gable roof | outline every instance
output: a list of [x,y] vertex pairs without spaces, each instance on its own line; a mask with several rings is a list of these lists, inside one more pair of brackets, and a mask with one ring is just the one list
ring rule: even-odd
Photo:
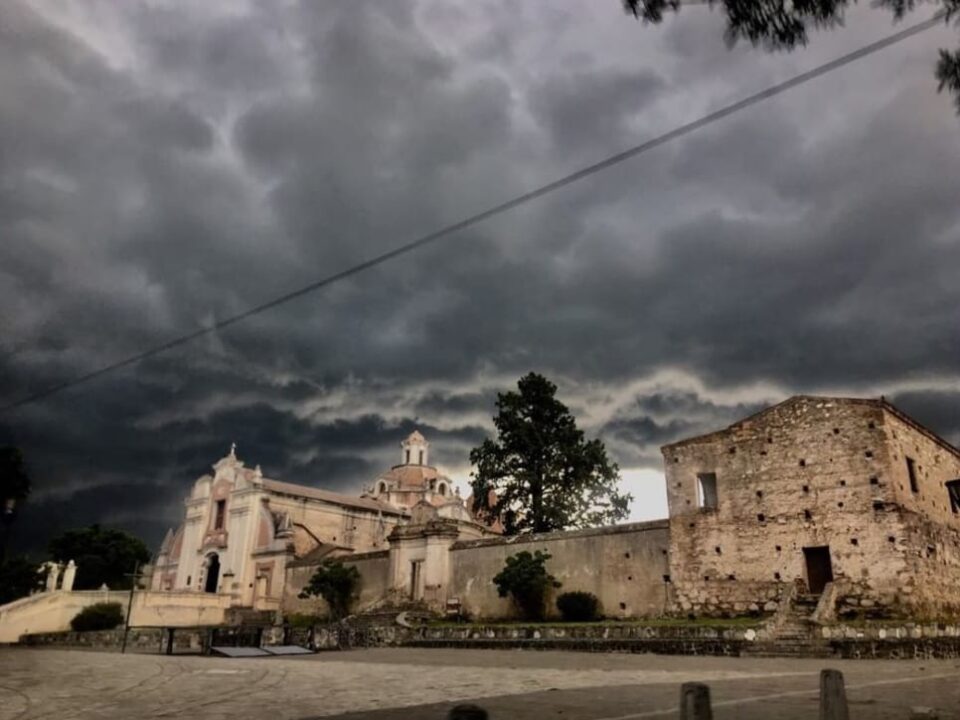
[[785,406],[801,402],[819,401],[870,406],[889,413],[910,426],[956,456],[960,458],[960,450],[944,439],[896,407],[884,398],[857,398],[803,395],[795,395],[781,402],[765,408],[722,429],[706,434],[684,439],[662,446],[660,451],[665,452],[670,449],[689,444],[700,443],[721,437],[744,426],[757,421],[765,415]]
[[367,498],[360,498],[324,490],[317,488],[263,478],[262,487],[269,492],[325,502],[345,507],[361,509],[390,515],[405,516],[405,511],[390,504]]

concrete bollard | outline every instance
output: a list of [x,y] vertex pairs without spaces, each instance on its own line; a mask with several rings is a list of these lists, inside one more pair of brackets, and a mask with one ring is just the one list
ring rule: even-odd
[[843,675],[840,671],[832,669],[822,669],[820,677],[820,709],[819,716],[820,720],[849,720],[849,713],[845,690]]
[[680,709],[680,720],[712,720],[712,711],[709,688],[706,684],[698,683],[685,683],[681,686]]
[[488,713],[483,709],[475,705],[466,704],[464,705],[459,705],[450,710],[448,716],[448,720],[488,720]]

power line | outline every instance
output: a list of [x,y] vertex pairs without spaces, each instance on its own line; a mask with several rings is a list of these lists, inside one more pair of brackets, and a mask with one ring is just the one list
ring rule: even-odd
[[346,269],[224,319],[98,369],[51,386],[0,408],[0,412],[5,412],[33,403],[70,388],[162,353],[328,286],[379,265],[553,192],[704,127],[751,106],[801,85],[936,26],[948,13],[944,10],[923,21],[756,93],[723,108],[542,186]]

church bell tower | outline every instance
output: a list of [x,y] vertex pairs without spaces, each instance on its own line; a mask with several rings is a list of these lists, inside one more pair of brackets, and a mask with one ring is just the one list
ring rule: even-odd
[[414,431],[401,443],[402,454],[401,465],[428,465],[428,456],[429,444],[421,433]]

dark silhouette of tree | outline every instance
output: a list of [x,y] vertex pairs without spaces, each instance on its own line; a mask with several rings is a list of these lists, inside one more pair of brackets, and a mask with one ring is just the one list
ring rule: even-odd
[[[842,24],[845,11],[855,0],[764,0],[703,0],[696,3],[722,7],[727,19],[726,40],[731,44],[743,39],[771,50],[789,50],[806,44],[811,30],[829,29]],[[952,94],[959,114],[960,112],[960,49],[953,51],[941,49],[935,71],[939,91],[946,90]],[[660,23],[667,12],[676,12],[685,4],[692,4],[684,0],[623,0],[624,9],[636,17],[650,23]],[[928,5],[914,0],[873,0],[872,5],[889,10],[897,21],[920,5]],[[933,4],[942,5],[945,22],[950,22],[960,11],[960,0],[936,0]]]
[[0,605],[2,605],[28,595],[35,591],[43,588],[45,581],[44,573],[40,571],[38,564],[21,557],[16,557],[0,562]]
[[530,373],[518,381],[519,392],[499,393],[497,403],[498,413],[494,420],[498,436],[496,441],[488,439],[471,452],[470,459],[475,468],[472,485],[477,511],[488,521],[501,519],[506,535],[588,527],[615,522],[626,517],[631,497],[618,491],[619,468],[608,459],[604,444],[598,439],[586,441],[568,408],[555,397],[557,387],[541,375]]
[[96,524],[86,528],[69,530],[51,540],[48,547],[51,558],[58,562],[67,562],[72,559],[77,564],[77,573],[73,589],[80,590],[96,589],[105,584],[111,589],[125,589],[131,587],[132,578],[128,576],[133,572],[135,564],[146,564],[152,557],[145,544],[139,539],[123,531],[114,529],[104,529]]
[[29,495],[31,488],[31,482],[27,472],[22,454],[18,448],[11,446],[2,446],[0,450],[0,563],[4,560],[12,525],[15,519],[19,506]]

